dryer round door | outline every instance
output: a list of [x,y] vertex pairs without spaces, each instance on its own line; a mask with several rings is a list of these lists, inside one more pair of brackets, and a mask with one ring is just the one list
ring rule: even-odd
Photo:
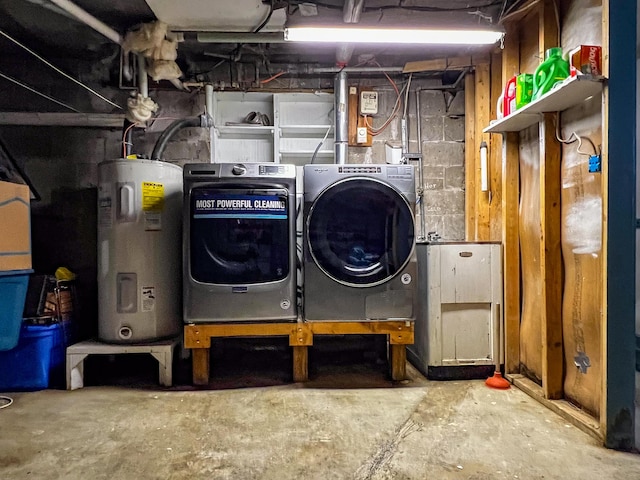
[[352,177],[335,183],[321,192],[311,207],[307,220],[307,245],[315,264],[328,276],[339,283],[355,287],[367,287],[384,283],[400,272],[409,261],[414,245],[414,225],[413,210],[403,195],[390,185],[372,178]]

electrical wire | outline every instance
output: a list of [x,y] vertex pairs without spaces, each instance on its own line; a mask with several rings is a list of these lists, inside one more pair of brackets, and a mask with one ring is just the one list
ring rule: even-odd
[[408,101],[409,96],[410,86],[412,79],[412,73],[410,73],[409,76],[406,87],[404,103],[404,107],[403,116],[404,117],[406,118],[409,100]]
[[260,25],[256,27],[253,31],[253,33],[257,33],[259,32],[267,25],[271,18],[274,10],[273,0],[269,1],[269,11],[266,17],[261,23]]
[[36,94],[68,109],[74,112],[79,113],[79,111],[72,107],[56,99],[38,91],[31,87],[11,77],[0,72],[0,77],[1,77],[18,85]]
[[[449,12],[473,10],[479,8],[484,8],[502,4],[501,0],[494,0],[481,5],[477,5],[457,8],[443,7],[417,6],[405,6],[396,4],[375,6],[376,7],[363,7],[363,12],[376,12],[384,10],[390,10],[394,9],[421,12]],[[318,1],[312,2],[308,0],[302,0],[289,3],[293,6],[297,6],[306,3],[311,3],[319,7],[323,7],[328,9],[343,10],[343,6]]]
[[[555,135],[558,142],[565,144],[571,144],[578,140],[577,153],[587,156],[598,155],[599,153],[593,141],[589,137],[585,137],[578,135],[575,131],[571,132],[570,136],[566,139],[561,138],[560,133],[560,128],[559,124],[560,122],[556,119],[556,130]],[[584,140],[590,143],[593,149],[593,154],[581,150],[582,144]]]
[[515,4],[505,12],[503,16],[499,19],[498,23],[501,24],[510,18],[516,15],[519,15],[529,10],[538,4],[541,0],[535,0],[524,7],[513,10]]
[[76,79],[58,68],[39,55],[29,48],[22,44],[0,29],[0,34],[28,52],[29,53],[44,63],[55,71],[87,90],[99,98],[117,108],[122,110],[122,107],[103,96],[97,92]]
[[10,397],[2,395],[1,397],[0,395],[0,400],[3,400],[8,403],[0,405],[0,409],[6,408],[13,404],[13,399]]
[[260,81],[261,84],[265,84],[270,82],[283,75],[289,73],[286,71],[281,71],[277,73],[269,78]]
[[319,143],[313,153],[310,163],[313,164],[317,155],[317,154],[321,147],[324,143],[327,138],[329,133],[333,127],[331,124],[327,130],[323,138]]
[[130,125],[124,130],[123,135],[122,141],[123,153],[123,158],[126,158],[126,148],[127,144],[126,139],[127,133],[134,127],[138,125],[138,123],[136,122]]
[[[409,83],[405,84],[401,91],[399,90],[395,82],[391,79],[387,73],[383,71],[384,74],[393,87],[396,92],[397,97],[394,106],[390,115],[381,127],[375,128],[370,124],[368,120],[368,116],[364,116],[365,120],[365,124],[369,133],[373,136],[377,136],[383,132],[397,115],[400,110],[402,95]],[[375,63],[380,66],[376,61]]]

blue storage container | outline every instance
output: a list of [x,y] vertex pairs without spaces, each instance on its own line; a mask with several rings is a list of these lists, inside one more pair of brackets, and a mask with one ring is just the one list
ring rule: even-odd
[[65,382],[65,369],[66,347],[73,343],[74,334],[72,321],[48,325],[31,325],[23,324],[20,332],[18,345],[12,350],[0,352],[0,391],[37,390],[49,388],[64,388]]
[[8,271],[0,271],[0,351],[13,349],[18,343],[19,336],[28,284],[29,275],[33,270],[10,270]]

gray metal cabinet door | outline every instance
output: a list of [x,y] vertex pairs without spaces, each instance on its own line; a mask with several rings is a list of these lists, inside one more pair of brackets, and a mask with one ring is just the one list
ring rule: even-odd
[[492,299],[491,245],[441,245],[441,303],[490,303]]

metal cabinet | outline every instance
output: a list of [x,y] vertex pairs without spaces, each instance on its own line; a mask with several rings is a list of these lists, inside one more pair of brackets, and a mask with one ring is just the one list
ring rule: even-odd
[[409,358],[426,376],[439,378],[453,376],[451,372],[440,375],[433,375],[438,367],[494,366],[493,351],[494,333],[494,321],[502,322],[502,278],[501,245],[496,243],[481,243],[441,242],[441,243],[417,244],[420,298],[415,327],[415,344],[409,348]]

